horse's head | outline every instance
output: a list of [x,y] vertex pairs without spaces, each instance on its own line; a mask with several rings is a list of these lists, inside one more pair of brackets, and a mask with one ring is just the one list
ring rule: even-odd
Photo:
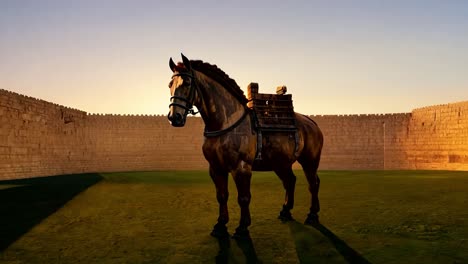
[[190,62],[182,53],[183,63],[175,64],[170,57],[169,66],[173,72],[172,79],[169,84],[171,98],[171,102],[169,106],[170,110],[168,116],[168,118],[172,126],[179,127],[185,126],[186,118],[189,113],[194,114],[193,107],[195,99],[195,94],[196,90],[194,77]]

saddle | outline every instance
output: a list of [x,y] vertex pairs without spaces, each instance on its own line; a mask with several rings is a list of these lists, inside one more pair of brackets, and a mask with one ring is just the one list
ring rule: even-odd
[[295,138],[295,155],[297,156],[299,145],[299,138],[292,98],[291,94],[285,94],[287,90],[286,86],[281,86],[277,87],[276,94],[267,94],[259,93],[259,88],[258,83],[250,83],[247,88],[247,97],[249,101],[246,106],[252,110],[253,116],[253,127],[257,133],[257,144],[256,161],[262,161],[262,147],[263,137],[271,133],[281,133]]

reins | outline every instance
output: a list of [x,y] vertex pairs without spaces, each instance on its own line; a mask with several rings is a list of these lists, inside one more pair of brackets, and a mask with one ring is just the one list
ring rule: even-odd
[[173,102],[170,105],[169,103],[169,107],[174,106],[180,107],[186,110],[185,115],[186,116],[189,114],[195,115],[200,112],[195,112],[193,108],[193,102],[195,98],[195,91],[196,89],[198,93],[199,92],[201,100],[203,100],[203,99],[199,90],[198,85],[197,87],[195,83],[195,89],[193,89],[194,85],[193,86],[194,77],[193,72],[191,73],[177,73],[172,75],[172,79],[173,78],[177,76],[186,76],[192,79],[192,80],[189,93],[189,97],[187,98],[182,97],[178,96],[172,96],[169,100],[173,101],[173,99],[177,99],[185,102],[187,104],[185,105]]

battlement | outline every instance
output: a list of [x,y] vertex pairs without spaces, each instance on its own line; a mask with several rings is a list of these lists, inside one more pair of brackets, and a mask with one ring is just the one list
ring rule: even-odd
[[386,113],[382,114],[348,114],[328,115],[309,115],[310,117],[325,118],[356,118],[354,119],[361,118],[374,119],[391,118],[406,118],[410,117],[413,113]]
[[65,109],[71,111],[84,112],[84,111],[77,109],[50,102],[44,100],[29,96],[10,91],[3,89],[0,88],[0,96],[4,96],[6,98],[3,98],[2,102],[4,105],[8,105],[13,106],[13,102],[26,102],[30,105],[42,105],[47,104],[55,107],[56,108]]
[[468,109],[468,101],[458,101],[460,102],[455,102],[446,104],[432,105],[414,109],[413,112],[425,111],[429,111],[447,109],[459,110],[464,109],[464,110]]

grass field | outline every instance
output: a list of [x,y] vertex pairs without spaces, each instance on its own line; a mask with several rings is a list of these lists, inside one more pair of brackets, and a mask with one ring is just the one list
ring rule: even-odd
[[[74,175],[0,182],[0,263],[214,263],[216,259],[221,262],[238,263],[260,262],[265,263],[341,263],[353,262],[372,263],[468,263],[468,172],[422,171],[321,171],[321,225],[316,227],[302,225],[308,211],[310,198],[303,173],[297,170],[296,205],[292,213],[297,221],[282,224],[277,218],[283,201],[284,194],[280,180],[273,173],[254,173],[252,185],[251,222],[251,241],[219,240],[208,235],[216,221],[218,209],[214,187],[206,172],[153,172]],[[230,216],[229,231],[233,232],[240,218],[234,182],[230,179],[230,195],[229,204]]]

